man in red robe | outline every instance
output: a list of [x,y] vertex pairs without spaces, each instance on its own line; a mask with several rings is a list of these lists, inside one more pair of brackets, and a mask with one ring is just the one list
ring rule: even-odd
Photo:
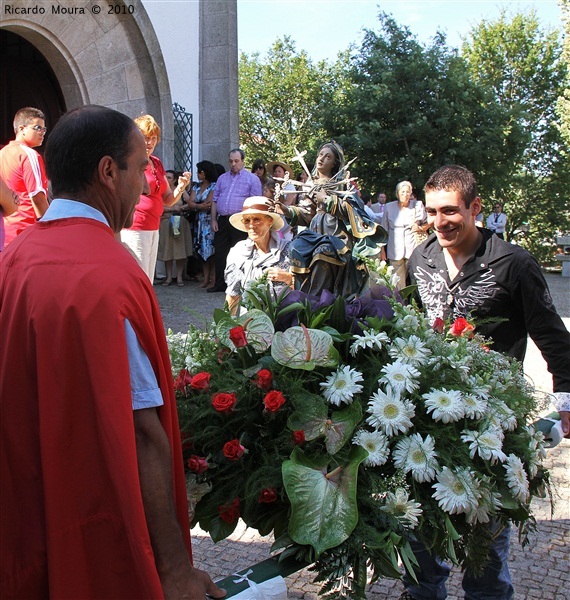
[[146,153],[143,137],[128,117],[107,108],[88,106],[67,113],[54,128],[46,149],[46,164],[55,199],[41,221],[23,231],[0,256],[0,409],[2,417],[0,425],[0,537],[1,565],[0,598],[138,599],[223,597],[225,593],[206,574],[192,567],[184,474],[169,358],[160,311],[147,276],[114,236],[131,223],[134,207],[145,186]]

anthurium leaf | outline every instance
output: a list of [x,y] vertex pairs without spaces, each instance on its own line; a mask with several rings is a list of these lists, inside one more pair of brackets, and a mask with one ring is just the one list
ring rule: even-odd
[[326,448],[328,453],[332,455],[336,454],[345,444],[351,438],[355,428],[362,418],[362,407],[359,402],[355,402],[344,409],[339,411],[334,411],[330,418],[324,423],[324,430],[326,441]]
[[288,427],[293,431],[303,429],[306,440],[310,441],[324,434],[326,421],[328,416],[328,408],[323,399],[317,396],[314,402],[309,404],[306,403],[302,410],[298,410],[291,414],[288,420]]
[[312,461],[298,447],[293,451],[291,458],[283,463],[282,468],[284,485],[291,504],[291,513],[288,532],[292,539],[299,544],[313,546],[317,557],[324,551],[337,546],[347,539],[357,525],[358,515],[356,499],[358,468],[360,464],[367,456],[367,452],[360,446],[354,446],[345,462],[339,466],[334,465],[330,470],[327,463]]
[[242,315],[236,318],[226,316],[218,321],[215,329],[216,335],[222,344],[230,348],[235,349],[235,347],[229,336],[229,331],[238,324],[244,328],[247,341],[258,352],[263,352],[268,349],[271,344],[274,333],[274,327],[270,317],[263,310],[253,309]]
[[246,337],[249,343],[259,352],[263,352],[268,349],[272,342],[275,331],[273,323],[271,319],[263,310],[253,309],[238,317],[238,323],[242,325],[246,331]]
[[309,329],[299,326],[288,328],[285,332],[275,332],[271,347],[271,355],[277,362],[290,368],[312,370],[317,366],[337,366],[339,358],[338,353],[334,347],[332,337],[324,331]]

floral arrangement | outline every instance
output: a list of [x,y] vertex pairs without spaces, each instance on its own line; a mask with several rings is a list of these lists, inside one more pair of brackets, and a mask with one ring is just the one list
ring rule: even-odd
[[217,541],[231,534],[240,518],[263,535],[274,533],[274,550],[313,564],[324,594],[364,599],[366,583],[381,577],[400,578],[399,558],[412,578],[416,561],[408,543],[412,536],[420,539],[438,555],[477,572],[483,567],[491,540],[487,522],[517,523],[524,537],[533,524],[530,500],[548,489],[548,475],[541,465],[544,454],[542,435],[530,426],[537,408],[532,389],[525,380],[517,362],[493,351],[468,320],[430,323],[414,305],[405,305],[390,285],[390,270],[383,264],[377,267],[377,284],[368,295],[351,303],[325,294],[313,299],[293,291],[274,298],[263,281],[255,283],[246,294],[245,313],[234,317],[219,309],[209,330],[190,329],[188,334],[169,334],[169,339],[188,476],[188,489],[193,519]]

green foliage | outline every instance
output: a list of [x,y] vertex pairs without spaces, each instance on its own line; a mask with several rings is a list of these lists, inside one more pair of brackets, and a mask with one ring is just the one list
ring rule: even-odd
[[563,128],[560,111],[556,112],[557,101],[568,93],[568,64],[563,60],[558,31],[541,30],[535,13],[516,13],[510,19],[504,10],[498,20],[493,22],[484,21],[474,27],[463,47],[463,54],[469,65],[471,78],[478,84],[490,87],[497,101],[509,116],[509,124],[503,135],[504,146],[510,150],[510,173],[502,182],[482,186],[482,196],[489,200],[484,209],[489,212],[492,201],[501,200],[508,218],[507,235],[528,249],[540,260],[547,260],[552,257],[556,235],[570,229],[570,216],[567,197],[570,186],[569,141],[562,136]]
[[360,50],[352,56],[345,77],[351,84],[337,88],[335,100],[327,106],[325,124],[330,133],[344,146],[346,153],[358,157],[353,170],[368,191],[384,190],[390,194],[399,180],[408,179],[420,189],[431,173],[443,164],[450,163],[466,164],[485,178],[501,180],[505,172],[501,130],[507,125],[505,112],[495,100],[487,87],[475,84],[469,76],[465,62],[456,51],[447,47],[444,35],[438,33],[428,47],[420,44],[407,28],[399,25],[384,12],[379,17],[380,31],[367,30]]
[[289,163],[295,154],[295,148],[315,151],[325,134],[320,124],[322,109],[330,85],[334,84],[330,67],[324,61],[315,65],[305,51],[298,52],[293,41],[286,37],[277,40],[263,58],[257,53],[250,56],[242,53],[239,62],[240,142],[250,160],[261,157],[269,161],[278,159]]
[[[560,131],[567,144],[570,144],[570,69],[568,69],[563,91],[557,102],[557,113],[560,119]],[[570,65],[570,0],[558,0],[562,10],[565,32],[563,50],[563,59],[566,65]]]

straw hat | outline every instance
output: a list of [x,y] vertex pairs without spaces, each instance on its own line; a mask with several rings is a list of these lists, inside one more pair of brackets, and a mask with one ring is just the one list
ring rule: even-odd
[[284,222],[281,216],[273,212],[268,212],[272,205],[268,199],[262,196],[253,196],[245,200],[243,206],[242,211],[234,214],[230,216],[229,220],[232,226],[241,231],[247,232],[248,230],[241,220],[246,215],[266,215],[272,218],[273,222],[271,228],[272,231],[278,231],[284,226]]
[[267,163],[266,167],[267,173],[271,176],[273,176],[273,171],[276,166],[281,166],[285,171],[289,173],[290,179],[294,179],[294,173],[292,168],[287,164],[280,161],[272,161]]

